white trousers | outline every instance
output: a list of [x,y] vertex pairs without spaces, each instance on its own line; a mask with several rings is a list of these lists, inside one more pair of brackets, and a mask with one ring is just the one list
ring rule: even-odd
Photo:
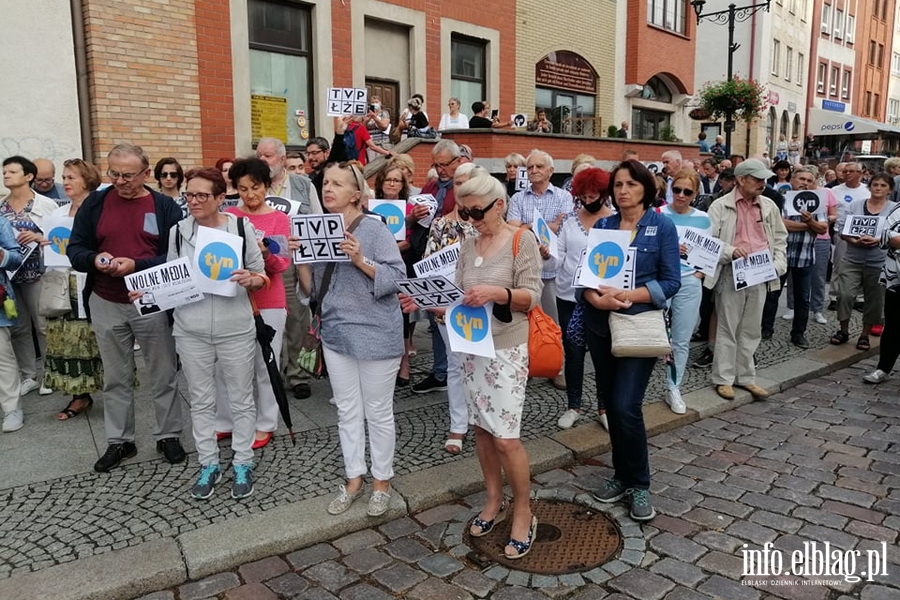
[[[256,431],[273,432],[277,429],[279,411],[268,372],[262,354],[260,346],[256,342],[255,347],[254,372],[255,376],[254,387],[254,394],[256,406]],[[231,432],[233,428],[229,399],[221,366],[217,363],[216,370],[216,382],[217,386],[216,403],[216,422],[215,431],[220,432]],[[287,314],[285,309],[260,309],[260,313],[264,321],[275,329],[275,336],[271,344],[276,362],[280,366],[283,336]]]
[[0,328],[0,407],[5,415],[20,408],[20,391],[18,365],[11,340],[11,327],[4,326]]
[[393,411],[393,394],[401,357],[379,360],[361,360],[335,352],[323,345],[324,356],[338,413],[338,428],[347,479],[361,477],[367,473],[365,457],[366,427],[368,431],[372,476],[380,481],[393,479],[393,462],[395,450],[395,425]]
[[437,324],[447,350],[447,389],[450,423],[450,433],[459,434],[465,434],[468,429],[468,409],[466,399],[466,392],[463,381],[462,354],[451,351],[446,324]]

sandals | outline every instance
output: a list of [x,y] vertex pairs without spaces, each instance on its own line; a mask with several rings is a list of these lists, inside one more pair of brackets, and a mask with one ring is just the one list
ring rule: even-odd
[[444,446],[444,450],[450,454],[457,455],[461,453],[463,445],[463,439],[450,438],[448,437],[445,441]]
[[538,522],[536,517],[532,516],[531,526],[529,530],[528,537],[524,542],[510,538],[507,543],[507,547],[511,547],[515,550],[515,554],[508,554],[504,549],[504,554],[507,559],[514,560],[522,558],[529,553],[533,545],[537,531]]
[[[93,404],[93,398],[88,394],[83,396],[74,396],[65,408],[57,414],[57,420],[63,421],[71,419],[77,416],[91,408]],[[78,402],[83,402],[82,406],[76,409],[74,406]]]
[[870,342],[868,336],[860,336],[857,341],[856,346],[857,349],[863,351],[868,351],[870,348]]
[[[496,525],[503,522],[506,518],[509,506],[508,501],[504,499],[501,504],[499,512],[494,519],[488,521],[477,517],[473,519],[469,532],[472,537],[483,537],[490,533]],[[477,531],[472,530],[477,527]]]
[[849,340],[849,334],[839,329],[830,339],[830,343],[833,345],[841,345],[845,343]]

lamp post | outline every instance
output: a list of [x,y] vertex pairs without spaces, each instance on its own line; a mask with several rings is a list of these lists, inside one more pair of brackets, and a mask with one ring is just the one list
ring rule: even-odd
[[[702,13],[707,0],[691,0],[691,4],[696,15],[698,25],[704,18],[719,24],[727,24],[728,30],[728,43],[727,76],[729,82],[733,77],[733,55],[741,45],[734,42],[734,31],[736,22],[743,22],[762,9],[769,11],[771,0],[765,0],[765,2],[755,3],[739,7],[732,2],[727,9],[709,13]],[[735,123],[733,119],[733,115],[730,111],[726,113],[725,122],[726,148],[728,152],[732,152],[731,141],[731,135],[735,128]]]

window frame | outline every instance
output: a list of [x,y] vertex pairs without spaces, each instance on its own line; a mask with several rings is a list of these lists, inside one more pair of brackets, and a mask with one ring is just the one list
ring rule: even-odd
[[[484,39],[469,36],[453,31],[450,36],[450,45],[451,49],[450,58],[450,83],[452,88],[454,80],[469,83],[480,83],[482,90],[481,99],[487,98],[487,62],[489,41]],[[479,48],[481,55],[481,61],[480,70],[482,74],[480,78],[476,76],[470,76],[454,72],[455,64],[453,53],[454,44],[463,44],[475,48]],[[465,112],[465,109],[461,107],[461,111]]]
[[834,97],[838,97],[838,81],[840,77],[841,72],[840,67],[832,65],[830,69],[830,76],[828,88],[829,90],[829,96]]
[[850,90],[852,83],[852,71],[848,69],[843,69],[841,83],[841,98],[845,99],[849,99],[850,95]]
[[771,68],[771,74],[775,76],[779,76],[780,63],[781,59],[781,42],[777,39],[773,39],[772,49]]
[[832,5],[823,2],[820,26],[820,32],[827,36],[831,36],[832,12]]
[[827,63],[819,62],[818,64],[817,71],[816,92],[822,95],[826,95],[827,83],[828,67]]
[[[647,23],[653,26],[678,35],[687,36],[688,32],[688,0],[647,0]],[[670,6],[674,21],[670,26],[668,22],[668,17],[670,13]],[[659,13],[661,21],[657,22],[657,13]]]

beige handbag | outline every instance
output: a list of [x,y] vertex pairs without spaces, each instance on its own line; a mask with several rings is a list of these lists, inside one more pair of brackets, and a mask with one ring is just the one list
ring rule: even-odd
[[612,354],[616,357],[632,357],[639,358],[660,357],[670,353],[671,349],[662,310],[652,310],[633,315],[616,312],[609,312],[609,324],[612,341]]
[[69,286],[69,270],[48,269],[42,274],[38,310],[39,316],[53,318],[62,316],[72,311]]

